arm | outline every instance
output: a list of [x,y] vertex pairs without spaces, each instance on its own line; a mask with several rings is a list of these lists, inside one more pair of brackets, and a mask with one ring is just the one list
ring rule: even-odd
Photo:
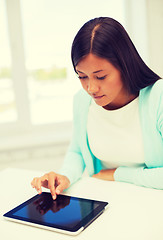
[[50,189],[53,198],[54,200],[57,196],[59,194],[65,189],[69,187],[69,186],[80,178],[84,170],[85,166],[84,160],[81,154],[79,143],[80,139],[80,135],[79,130],[81,129],[79,123],[78,125],[79,119],[79,117],[76,117],[78,112],[78,99],[75,99],[74,103],[74,117],[73,132],[73,136],[68,150],[62,167],[58,173],[52,172],[46,174],[40,177],[36,177],[32,180],[31,185],[37,190],[39,194],[42,192],[42,187],[45,187]]
[[63,165],[59,172],[59,173],[64,175],[67,176],[70,181],[71,184],[77,181],[82,175],[85,168],[85,163],[83,157],[81,153],[80,144],[81,139],[80,138],[81,133],[83,126],[81,119],[81,114],[82,112],[80,100],[80,95],[76,94],[78,95],[75,95],[73,103],[73,133],[72,137],[71,142],[66,155],[64,161]]
[[78,148],[75,142],[75,138],[73,138],[71,142],[70,146],[66,155],[64,161],[63,165],[59,172],[60,174],[64,175],[70,180],[70,184],[71,184],[77,181],[82,175],[85,168],[85,164],[82,156],[81,155],[80,150],[78,150]]
[[152,188],[161,189],[163,189],[163,167],[152,168],[142,167],[132,168],[130,167],[120,167],[118,168],[117,168],[114,174],[114,177],[116,181],[120,181],[125,182],[132,183],[136,185]]
[[115,180],[114,175],[114,174],[116,170],[117,169],[103,169],[98,173],[93,175],[92,177],[93,177],[109,181],[114,181]]
[[163,189],[163,167],[157,168],[136,167],[135,167],[119,167],[116,169],[109,169],[101,170],[98,174],[94,174],[93,177],[105,180],[112,181],[118,181],[123,182],[130,183],[141,186],[151,188],[159,189]]

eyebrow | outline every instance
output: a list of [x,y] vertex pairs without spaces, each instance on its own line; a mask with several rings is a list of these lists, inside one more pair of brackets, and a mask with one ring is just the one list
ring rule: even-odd
[[[98,73],[102,71],[105,71],[103,70],[98,70],[93,72],[94,73]],[[84,74],[82,71],[76,70],[78,72]]]

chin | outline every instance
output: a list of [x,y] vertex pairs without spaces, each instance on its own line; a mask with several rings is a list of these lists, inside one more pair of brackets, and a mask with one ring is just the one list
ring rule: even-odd
[[104,107],[110,104],[108,103],[101,103],[97,101],[95,101],[96,104],[102,107]]

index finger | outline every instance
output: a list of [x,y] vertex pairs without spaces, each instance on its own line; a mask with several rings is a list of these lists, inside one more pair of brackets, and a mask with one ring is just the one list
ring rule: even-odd
[[49,188],[53,199],[55,200],[56,199],[55,186],[56,175],[53,173],[49,173],[48,180],[48,188]]

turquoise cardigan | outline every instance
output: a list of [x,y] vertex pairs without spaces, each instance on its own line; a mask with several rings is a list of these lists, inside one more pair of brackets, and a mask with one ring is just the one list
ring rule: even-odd
[[[142,130],[143,139],[144,147],[145,163],[145,167],[128,167],[122,166],[117,168],[114,174],[115,181],[119,181],[131,183],[142,186],[159,189],[163,189],[163,80],[161,79],[156,82],[156,83],[141,90],[139,96],[139,109],[140,119]],[[76,182],[82,175],[86,166],[89,176],[99,172],[102,168],[101,161],[94,156],[91,151],[89,146],[87,134],[87,120],[89,108],[91,101],[91,97],[82,89],[74,96],[73,129],[73,134],[71,142],[64,161],[63,166],[60,171],[61,174],[65,175],[69,178],[71,183]],[[108,148],[109,151],[109,145]]]

